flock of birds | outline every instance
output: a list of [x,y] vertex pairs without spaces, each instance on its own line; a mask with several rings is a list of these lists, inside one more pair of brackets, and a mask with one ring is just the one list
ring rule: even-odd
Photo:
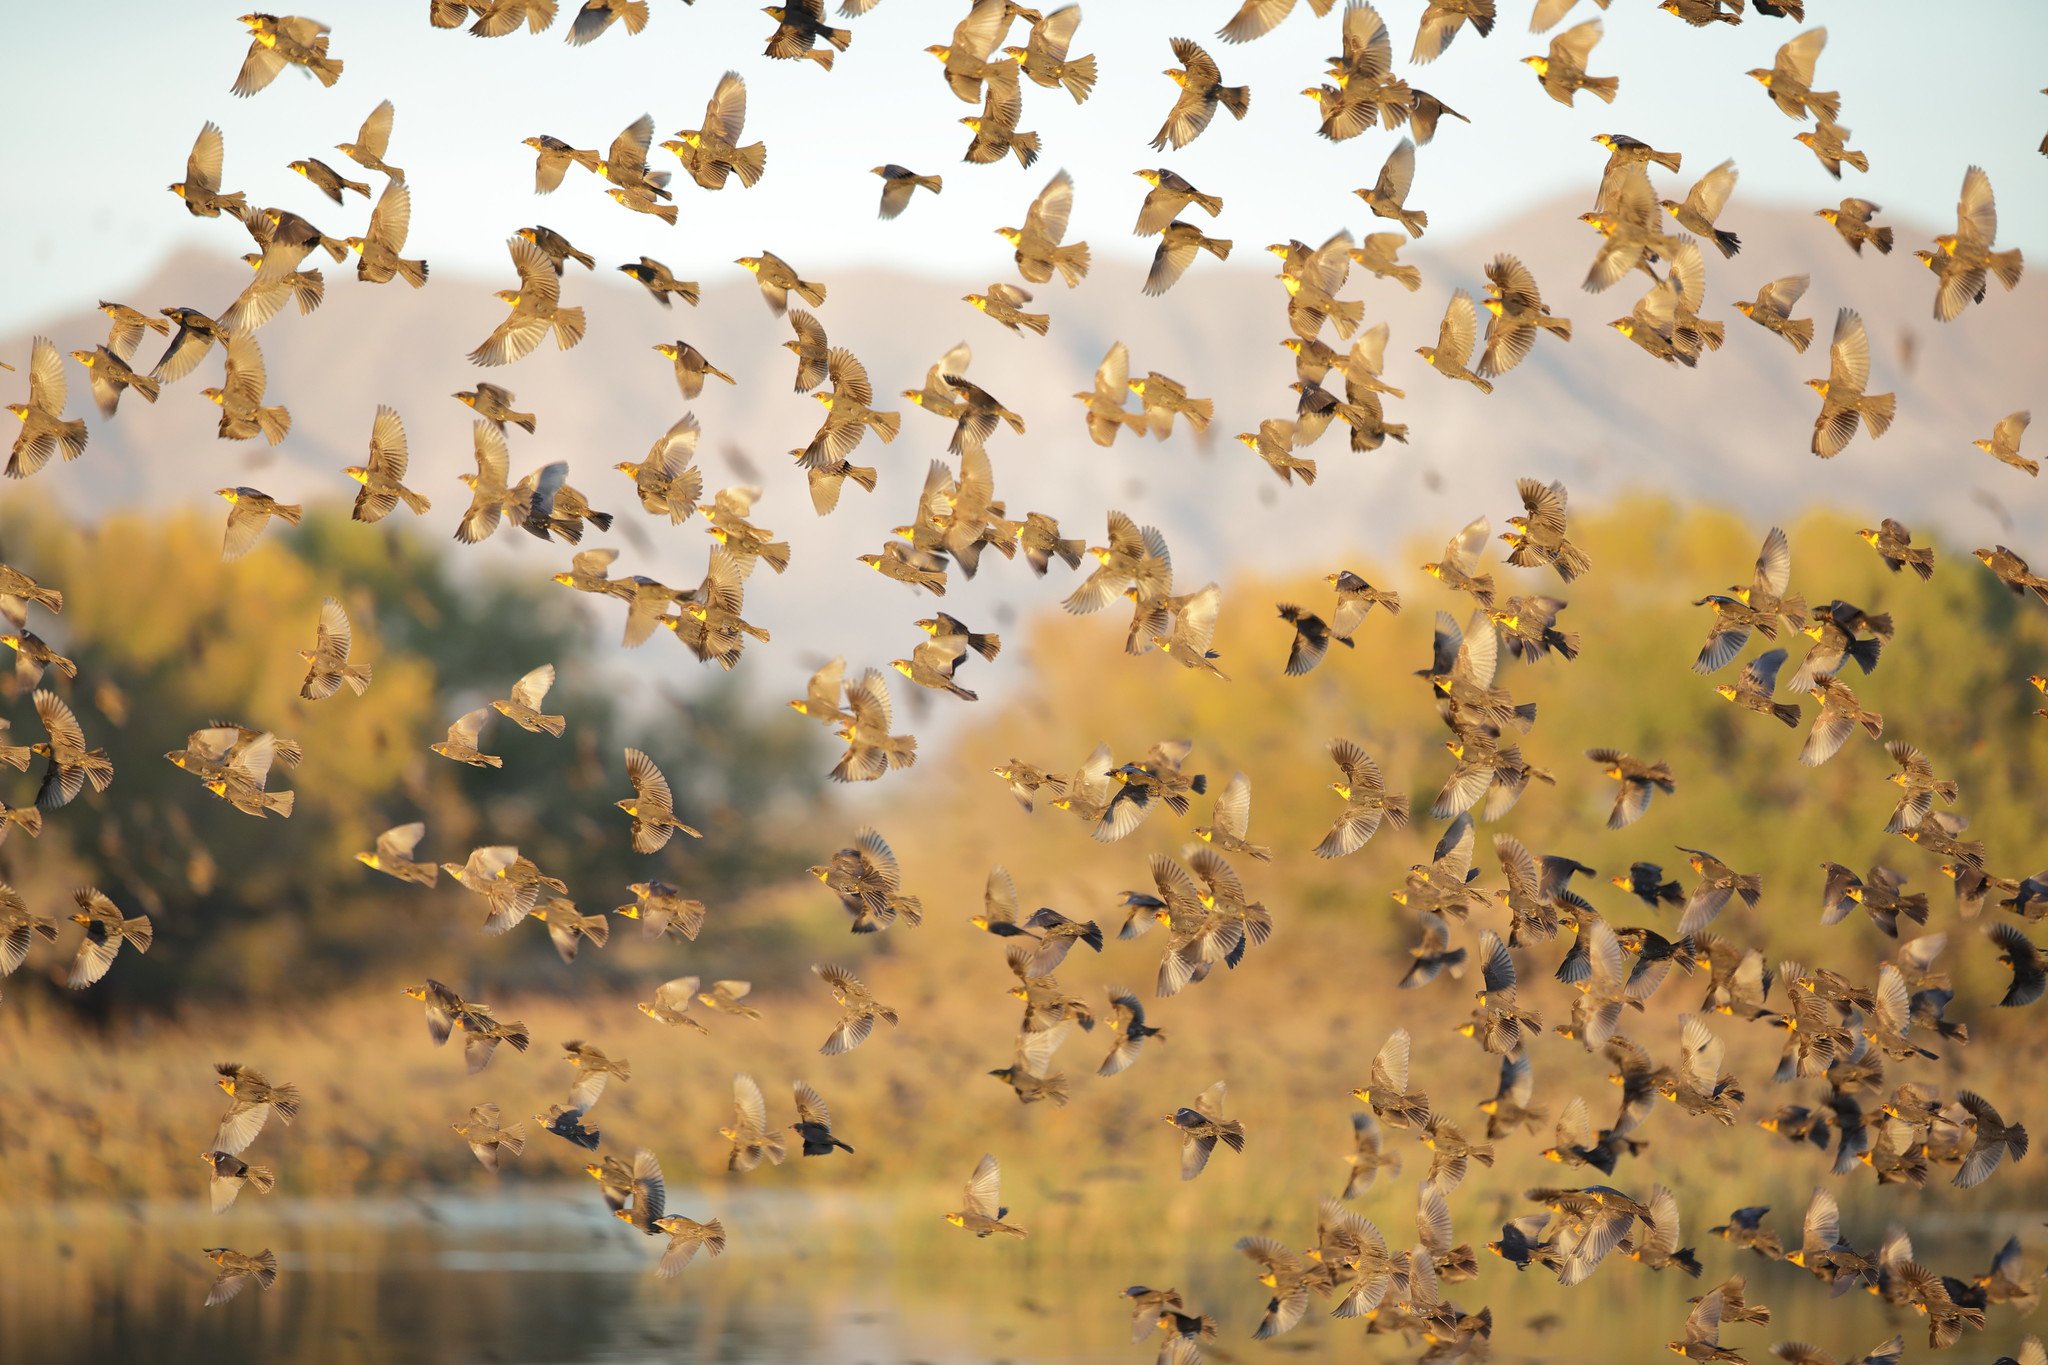
[[[1451,1228],[1451,1200],[1473,1162],[1492,1166],[1497,1142],[1552,1132],[1545,1159],[1617,1180],[1639,1154],[1660,1096],[1688,1123],[1735,1124],[1750,1088],[1725,1070],[1712,1014],[1785,1034],[1776,1082],[1822,1085],[1825,1097],[1777,1108],[1760,1127],[1884,1184],[1976,1186],[2028,1152],[2028,1132],[1984,1095],[1885,1075],[1968,1042],[1939,962],[1948,934],[1899,935],[1930,920],[1930,901],[1893,868],[1825,865],[1824,922],[1864,913],[1898,948],[1867,977],[1784,961],[1710,930],[1734,899],[1757,905],[1762,881],[1705,851],[1684,848],[1692,887],[1642,861],[1608,880],[1628,898],[1679,916],[1668,930],[1613,923],[1571,884],[1594,869],[1493,833],[1503,886],[1482,885],[1476,830],[1555,778],[1521,752],[1537,713],[1499,683],[1501,651],[1527,665],[1580,652],[1557,596],[1500,592],[1483,562],[1493,526],[1477,517],[1424,569],[1471,612],[1438,611],[1425,679],[1454,767],[1427,807],[1443,834],[1394,895],[1420,926],[1403,989],[1478,965],[1481,984],[1461,1033],[1499,1060],[1499,1086],[1470,1137],[1412,1073],[1409,1034],[1396,1029],[1360,1086],[1346,1188],[1321,1201],[1309,1247],[1256,1235],[1237,1242],[1270,1295],[1255,1337],[1290,1332],[1318,1299],[1441,1360],[1485,1357],[1493,1319],[1447,1297],[1478,1268]],[[218,312],[101,303],[113,326],[104,344],[72,351],[105,418],[130,391],[151,405],[221,348],[220,437],[280,443],[292,419],[268,394],[257,331],[291,305],[310,315],[325,295],[314,252],[356,261],[361,282],[427,284],[428,263],[403,256],[412,205],[386,100],[337,151],[382,182],[360,236],[331,237],[302,216],[225,189],[223,131],[207,123],[173,192],[192,215],[238,221],[253,239],[250,284]],[[1429,226],[1408,200],[1417,150],[1459,113],[1396,74],[1388,27],[1364,0],[1341,11],[1341,53],[1309,90],[1324,139],[1407,129],[1362,202],[1397,231],[1275,244],[1297,378],[1293,411],[1238,437],[1288,483],[1316,478],[1307,450],[1340,422],[1355,452],[1408,436],[1384,417],[1386,324],[1364,327],[1365,302],[1341,297],[1352,270],[1419,290],[1398,249]],[[972,578],[984,552],[1089,570],[1061,603],[1074,614],[1131,606],[1127,649],[1217,675],[1218,585],[1177,594],[1165,537],[1115,510],[1098,547],[997,499],[992,445],[1026,421],[975,380],[962,343],[902,397],[951,425],[908,521],[862,563],[914,591],[943,596],[951,569]],[[1712,620],[1695,668],[1713,675],[1765,640],[1721,697],[1794,728],[1806,696],[1819,703],[1798,760],[1816,766],[1885,724],[1844,679],[1877,670],[1893,615],[1793,591],[1789,539],[1773,528],[1745,581],[1700,597]],[[1604,132],[1586,290],[1599,293],[1639,272],[1650,286],[1613,328],[1661,361],[1693,367],[1726,340],[1722,323],[1702,317],[1707,246],[1732,260],[1741,240],[1718,224],[1738,177],[1726,161],[1674,198],[1652,186],[1682,155]],[[729,669],[768,631],[745,619],[744,583],[759,564],[784,573],[791,546],[750,519],[759,487],[704,493],[695,417],[684,415],[625,474],[647,515],[678,525],[701,513],[715,543],[701,584],[612,575],[616,550],[580,548],[555,582],[622,603],[626,647],[668,629],[699,658]],[[1251,783],[1241,772],[1222,786],[1186,857],[1151,856],[1149,889],[1125,893],[1121,940],[1165,930],[1154,997],[1172,998],[1266,943],[1275,923],[1239,872],[1276,856],[1251,840]],[[1103,929],[1046,906],[1026,915],[1012,876],[994,867],[975,926],[1001,942],[1023,1008],[1010,1065],[990,1071],[1025,1103],[1070,1101],[1054,1056],[1076,1028],[1114,1036],[1098,1076],[1123,1073],[1159,1035],[1136,991],[1113,988],[1106,1020],[1054,975],[1076,945],[1102,954]],[[1823,1187],[1788,1245],[1749,1207],[1711,1230],[1736,1247],[1801,1268],[1833,1295],[1861,1287],[1922,1315],[1937,1349],[2037,1296],[2017,1239],[1966,1279],[1929,1270],[1901,1228],[1858,1250]],[[1036,162],[1040,139],[1021,129],[1023,80],[1085,102],[1097,80],[1095,57],[1072,52],[1082,12],[973,0],[946,42],[927,48],[970,115],[967,163]],[[1900,797],[1886,830],[1940,860],[1964,922],[1978,917],[2013,979],[1998,1006],[2030,1006],[2048,992],[2048,962],[2022,926],[2048,914],[2048,877],[1994,874],[1935,758],[1896,737],[1886,745]],[[767,250],[739,261],[791,326],[796,388],[822,403],[823,425],[793,455],[820,515],[834,512],[847,479],[872,492],[878,471],[849,463],[869,434],[889,444],[902,424],[818,317],[828,289]],[[1489,1250],[1575,1286],[1615,1255],[1700,1277],[1671,1189],[1537,1187]],[[507,525],[572,545],[613,525],[553,462],[513,480],[507,428],[537,428],[509,389],[481,381],[455,396],[476,412],[470,498],[453,536],[474,544]],[[1122,762],[1103,745],[1066,774],[1017,759],[994,770],[1026,810],[1048,805],[1110,843],[1211,793],[1179,739]],[[484,902],[486,933],[540,922],[565,961],[609,932],[516,847],[478,847],[461,864],[415,861],[423,823],[386,830],[362,864],[429,889],[443,873]],[[1486,266],[1486,299],[1455,292],[1425,364],[1486,394],[1546,336],[1572,340],[1524,264],[1503,253]],[[584,337],[583,310],[563,302],[567,266],[597,264],[556,231],[533,225],[511,238],[507,316],[468,358],[490,368]],[[886,671],[833,660],[789,706],[846,742],[832,778],[864,782],[916,763],[915,736],[896,733]],[[1604,1125],[1576,1098],[1555,1117],[1534,1101],[1533,1049],[1546,1027],[1516,991],[1531,956],[1567,929],[1572,941],[1553,973],[1574,995],[1558,1034],[1610,1062],[1622,1100]],[[1973,166],[1963,178],[1955,229],[1916,254],[1935,276],[1934,317],[1945,322],[2022,275],[2021,253],[2000,248],[1990,179]],[[289,817],[294,793],[268,784],[307,755],[273,732],[209,722],[167,757],[241,812]],[[1158,371],[1138,376],[1119,342],[1078,398],[1094,442],[1208,428],[1214,405]],[[36,689],[43,742],[0,748],[0,763],[45,762],[33,806],[0,806],[0,839],[111,785],[115,772],[56,690]],[[587,172],[626,210],[675,222],[671,173],[649,167],[654,121],[641,116],[602,152],[535,135],[537,193]],[[646,1149],[586,1165],[614,1216],[666,1243],[659,1275],[726,1248],[725,1226],[670,1213],[659,1159]],[[1813,88],[1826,30],[1798,32],[1755,78],[1833,178],[1870,164],[1840,123],[1841,95]],[[270,1119],[297,1116],[299,1091],[229,1062],[216,1069],[231,1104],[205,1156],[216,1213],[276,1176],[243,1158]],[[852,1152],[818,1089],[795,1080],[793,1124],[772,1123],[760,1085],[736,1076],[729,1169]],[[1837,312],[1811,452],[1826,458],[1892,422],[1893,395],[1871,392],[1870,340],[1854,310]],[[811,871],[865,935],[924,918],[887,841],[869,828]],[[1203,253],[1231,253],[1182,214],[1223,218],[1223,200],[1163,167],[1146,169],[1136,232],[1160,239],[1143,293],[1164,294]],[[744,141],[746,83],[727,72],[697,127],[660,144],[705,191],[752,186],[767,171],[766,147]],[[1419,814],[1358,743],[1335,739],[1334,822],[1312,853],[1341,858]],[[6,475],[19,479],[87,449],[86,421],[67,416],[63,352],[37,338]],[[1079,285],[1091,266],[1087,243],[1066,241],[1075,184],[1060,171],[1002,236],[1025,285]],[[1328,608],[1282,604],[1289,675],[1306,674],[1401,598],[1340,570]],[[1506,564],[1568,584],[1594,567],[1570,537],[1564,486],[1521,479]],[[1173,38],[1172,102],[1152,147],[1180,149],[1251,100],[1195,41]],[[332,87],[344,70],[319,22],[255,13],[235,95],[249,97],[294,65]],[[453,724],[433,753],[483,768],[492,717],[556,737],[566,721],[543,710],[556,670],[544,664]],[[355,481],[355,520],[432,510],[410,486],[401,415],[380,406]],[[970,702],[957,670],[999,658],[1000,637],[934,611],[896,673]],[[70,986],[84,989],[152,941],[151,921],[81,888]],[[461,1031],[471,1073],[530,1033],[431,978],[412,988],[436,1045]],[[590,1111],[631,1066],[580,1039],[564,1045],[576,1081],[536,1123],[581,1149],[600,1148]],[[1401,1167],[1387,1130],[1412,1136],[1426,1154],[1413,1246],[1401,1248],[1346,1204]],[[1721,1332],[1770,1318],[1735,1274],[1698,1297],[1671,1350],[1691,1360],[1743,1361]],[[0,564],[0,605],[25,683],[78,668],[29,629],[30,610],[61,612],[62,591]],[[1219,1081],[1170,1115],[1186,1180],[1249,1140]],[[341,601],[322,604],[300,696],[315,701],[371,686]],[[1131,1286],[1135,1340],[1163,1330],[1160,1361],[1189,1365],[1218,1327],[1174,1290]],[[1526,60],[1551,98],[1614,100],[1619,79],[1587,73],[1602,26],[1591,18]],[[690,828],[654,758],[626,750],[631,847],[652,855]],[[638,1009],[657,1023],[709,1033],[697,1012],[758,1019],[747,981],[666,981]],[[771,6],[767,57],[832,66],[854,35],[827,23],[819,0]],[[1664,1063],[1622,1032],[1678,971],[1706,973],[1706,990]],[[556,0],[431,0],[432,25],[493,37],[552,24]],[[1587,754],[1617,787],[1609,829],[1637,821],[1678,779],[1664,762],[1601,748]],[[843,1013],[820,1053],[846,1054],[899,1016],[849,970],[814,966]],[[707,907],[652,877],[618,911],[651,937],[695,940]],[[993,1154],[978,1163],[949,1222],[979,1237],[1017,1237]],[[1435,60],[1465,28],[1490,36],[1496,0],[1429,0],[1410,61]],[[222,555],[233,559],[303,508],[232,486]],[[1803,275],[1770,281],[1737,310],[1804,353]],[[524,1150],[525,1128],[484,1103],[451,1127],[489,1171]],[[58,926],[0,886],[0,975],[16,971]],[[998,280],[964,301],[1009,330],[1045,335],[1053,321],[1022,285]],[[217,1247],[210,1305],[276,1279],[275,1255]],[[568,26],[571,45],[649,23],[648,0],[587,0]],[[1820,212],[1853,251],[1893,249],[1877,205],[1853,197]],[[1892,518],[1859,533],[1892,569],[1931,578],[1934,554]],[[648,255],[619,266],[663,309],[697,303],[699,286]],[[730,375],[681,339],[658,344],[685,401]],[[336,205],[373,200],[371,185],[310,156],[289,165]],[[2048,581],[2003,545],[1976,554],[2011,591],[2048,603]],[[885,164],[879,213],[895,219],[943,178]],[[1249,42],[1288,17],[1295,0],[1247,0],[1217,36]],[[1695,26],[1745,21],[1744,0],[1666,0],[1659,8]],[[1977,446],[2031,476],[2018,411]],[[1753,0],[1754,15],[1804,21],[1801,0]],[[1537,0],[1532,29],[1555,26],[1573,0]],[[1781,1341],[1777,1357],[1816,1364],[1837,1356]],[[135,349],[149,332],[166,340],[147,370]],[[1900,1336],[1858,1359],[1897,1362]],[[1460,943],[1475,912],[1504,919]],[[1794,637],[1814,642],[1786,678]]]

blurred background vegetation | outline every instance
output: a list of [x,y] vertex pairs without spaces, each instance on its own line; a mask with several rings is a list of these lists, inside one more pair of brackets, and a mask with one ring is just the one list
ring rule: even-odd
[[[824,1184],[889,1192],[885,1204],[762,1217],[814,1249],[885,1238],[910,1263],[954,1234],[936,1219],[981,1151],[998,1150],[1028,1250],[1102,1268],[1105,1294],[1133,1278],[1214,1283],[1243,1319],[1259,1292],[1222,1253],[1240,1232],[1307,1242],[1317,1196],[1342,1188],[1352,1088],[1397,1023],[1415,1034],[1419,1084],[1474,1133],[1498,1063],[1455,1034],[1475,979],[1395,993],[1417,922],[1388,897],[1438,833],[1426,818],[1334,863],[1308,855],[1337,810],[1323,739],[1356,738],[1422,810],[1451,769],[1424,683],[1433,612],[1468,606],[1414,570],[1438,545],[1347,549],[1331,560],[1403,595],[1304,680],[1280,675],[1289,636],[1274,603],[1328,604],[1320,579],[1230,581],[1217,647],[1230,684],[1121,652],[1124,622],[1044,611],[1011,634],[998,668],[1026,671],[1020,702],[984,705],[858,814],[820,788],[829,757],[814,728],[734,674],[669,698],[622,686],[574,599],[551,584],[455,579],[441,553],[399,529],[367,534],[327,508],[234,566],[217,563],[215,523],[114,520],[85,537],[17,502],[0,519],[8,559],[71,594],[48,638],[80,661],[79,718],[117,762],[116,785],[0,848],[5,878],[46,914],[84,882],[157,919],[157,946],[84,994],[61,989],[76,929],[5,984],[0,1123],[0,1202],[202,1195],[198,1152],[221,1109],[209,1065],[232,1057],[306,1090],[306,1114],[248,1153],[279,1167],[279,1195],[237,1207],[260,1230],[300,1201],[492,1184],[445,1125],[486,1100],[521,1118],[561,1099],[570,1077],[556,1044],[586,1038],[634,1065],[591,1115],[611,1151],[655,1147],[691,1214]],[[1725,911],[1715,932],[1867,981],[1894,946],[1861,915],[1820,927],[1821,861],[1893,865],[1930,894],[1971,1043],[1887,1076],[1983,1091],[2011,1118],[2031,1121],[2032,1012],[1995,1009],[2004,974],[1980,926],[1959,920],[1936,856],[1881,832],[1894,795],[1883,747],[1859,737],[1817,771],[1795,761],[1803,735],[1727,705],[1689,667],[1708,620],[1690,599],[1747,579],[1764,527],[1646,497],[1574,517],[1597,571],[1570,587],[1494,563],[1502,592],[1557,592],[1584,641],[1579,660],[1504,665],[1502,683],[1541,709],[1524,751],[1550,773],[1497,828],[1601,869],[1586,894],[1618,924],[1672,925],[1603,882],[1641,858],[1688,883],[1680,843],[1764,876],[1763,903]],[[2048,612],[2012,597],[1958,545],[1939,544],[1933,582],[1890,575],[1840,515],[1819,512],[1789,529],[1796,591],[1894,613],[1898,632],[1856,693],[1954,779],[1993,873],[2027,876],[2043,858],[2039,797],[2048,733],[2024,678],[2048,662]],[[1178,736],[1197,741],[1187,770],[1252,778],[1252,835],[1276,856],[1239,868],[1277,927],[1244,964],[1165,1002],[1149,998],[1162,936],[1118,942],[1120,891],[1149,888],[1148,855],[1184,852],[1210,801],[1107,846],[1044,802],[1027,815],[989,768],[1014,758],[1069,772],[1099,740],[1125,760]],[[1758,1132],[1758,1117],[1825,1094],[1819,1082],[1772,1086],[1778,1033],[1716,1018],[1750,1100],[1731,1130],[1658,1105],[1648,1158],[1616,1172],[1625,1189],[1661,1179],[1681,1194],[1687,1244],[1712,1245],[1708,1275],[1792,1276],[1722,1249],[1704,1230],[1738,1204],[1769,1203],[1788,1243],[1816,1183],[1839,1189],[1855,1244],[1874,1243],[1886,1221],[1974,1230],[1937,1269],[1962,1276],[2039,1201],[2042,1163],[2022,1162],[1975,1191],[1878,1191],[1865,1170],[1833,1182],[1826,1155]],[[986,1071],[1007,1064],[1018,1015],[1000,942],[967,926],[992,862],[1011,869],[1024,902],[1103,922],[1109,945],[1070,956],[1061,983],[1102,1008],[1109,984],[1133,985],[1169,1035],[1120,1078],[1091,1075],[1113,1039],[1077,1032],[1059,1057],[1075,1101],[1024,1108]],[[458,862],[474,844],[516,842],[592,913],[626,901],[628,882],[662,876],[712,907],[698,942],[645,941],[632,923],[564,967],[534,925],[488,939],[468,892],[410,887],[360,868],[351,857],[388,824],[425,819],[424,856]],[[268,727],[305,744],[295,817],[258,823],[214,799],[160,756],[210,718]],[[780,1124],[795,1078],[818,1085],[859,1157],[726,1177],[720,1138],[735,1070],[758,1076]],[[803,873],[868,819],[893,843],[927,922],[852,940],[834,899]],[[562,667],[549,707],[570,718],[559,742],[497,724],[488,736],[505,770],[475,773],[426,753],[450,720],[545,659]],[[467,1077],[457,1048],[435,1050],[402,986],[430,974],[530,1025],[535,1046]],[[326,592],[347,601],[376,680],[366,697],[301,704],[297,655]],[[646,859],[625,851],[621,746],[654,754],[705,836]],[[1252,1148],[1183,1186],[1161,1117],[1222,1077]],[[1548,1132],[1516,1138],[1457,1198],[1459,1240],[1489,1241],[1528,1185],[1554,1181]],[[651,1023],[632,1004],[684,973],[754,980],[763,1021],[708,1016],[709,1038]],[[838,1012],[806,967],[823,959],[850,966],[904,1019],[843,1059],[816,1055]],[[1600,744],[1671,763],[1679,785],[1628,831],[1603,830],[1613,786],[1580,753]],[[1552,1036],[1534,1047],[1538,1100],[1554,1115],[1579,1094],[1603,1124],[1615,1103],[1605,1060]],[[1623,1026],[1665,1061],[1705,982],[1675,973],[1649,1011]],[[1360,1202],[1394,1241],[1406,1242],[1425,1150],[1391,1133],[1409,1168]],[[1519,949],[1525,999],[1554,1023],[1568,1017],[1570,992],[1550,980],[1565,941]],[[532,1144],[500,1182],[577,1181],[585,1156],[529,1127]],[[1500,1301],[1502,1266],[1482,1254],[1487,1278],[1459,1302]],[[1658,1282],[1653,1296],[1674,1331],[1683,1287]],[[1881,1329],[1885,1310],[1861,1296],[1844,1323]],[[1461,944],[1506,919],[1492,910],[1454,931]],[[35,723],[20,697],[6,707],[18,742]],[[1482,884],[1501,883],[1482,827]]]

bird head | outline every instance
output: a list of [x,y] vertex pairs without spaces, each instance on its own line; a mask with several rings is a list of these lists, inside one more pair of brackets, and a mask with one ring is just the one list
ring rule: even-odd
[[971,293],[962,297],[963,301],[971,302],[979,311],[986,312],[988,300],[984,295]]
[[410,998],[423,1001],[427,994],[427,988],[423,985],[402,987],[401,994]]
[[763,264],[761,258],[755,257],[744,257],[736,259],[735,263],[746,269],[751,273],[759,274]]
[[204,785],[217,796],[225,796],[226,781],[224,777],[207,781]]
[[1168,68],[1161,73],[1169,78],[1178,86],[1185,88],[1187,84],[1188,74],[1183,68]]
[[167,186],[168,190],[182,199],[187,198],[187,186],[181,182],[172,183]]
[[1805,382],[1807,386],[1824,398],[1828,395],[1830,385],[1827,379],[1812,379]]
[[638,817],[639,813],[637,803],[630,798],[616,801],[614,806],[631,816]]
[[1424,359],[1426,363],[1434,366],[1436,362],[1436,348],[1428,346],[1416,347],[1414,352]]
[[1736,301],[1733,306],[1746,317],[1754,317],[1755,304],[1750,301]]
[[958,122],[978,134],[982,127],[982,120],[977,117],[961,117]]
[[1008,227],[1002,227],[994,230],[997,235],[1014,246],[1020,245],[1022,233],[1019,229]]
[[11,403],[6,405],[7,410],[18,418],[25,421],[29,409],[25,403]]
[[500,290],[494,292],[494,297],[511,307],[517,307],[521,300],[521,293],[517,290]]
[[[1716,687],[1715,692],[1726,700],[1732,701],[1736,699],[1738,689],[1731,685],[1724,684]],[[1697,864],[1694,869],[1697,870]]]
[[1812,149],[1815,145],[1815,135],[1811,132],[1802,132],[1795,134],[1794,140]]
[[1814,216],[1821,218],[1832,225],[1837,223],[1840,216],[1838,209],[1824,209],[1816,210]]
[[959,1212],[952,1212],[942,1215],[944,1221],[956,1227],[964,1227],[964,1215]]
[[1531,56],[1521,59],[1522,64],[1529,66],[1540,78],[1546,76],[1550,65],[1549,59],[1544,56]]

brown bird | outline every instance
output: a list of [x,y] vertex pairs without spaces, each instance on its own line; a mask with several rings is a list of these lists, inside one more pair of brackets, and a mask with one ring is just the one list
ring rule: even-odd
[[634,796],[614,803],[632,818],[632,843],[636,852],[653,853],[664,847],[676,831],[694,838],[703,837],[699,831],[674,819],[673,793],[665,776],[648,756],[638,749],[628,748],[625,752],[628,778],[634,789]]
[[366,692],[372,677],[371,665],[350,663],[351,625],[347,612],[338,600],[328,596],[321,605],[314,649],[297,651],[308,664],[308,671],[299,694],[305,699],[316,700],[329,698],[344,682],[358,697]]
[[1825,379],[1807,380],[1807,385],[1823,398],[1822,409],[1816,421],[1811,449],[1820,458],[1832,458],[1844,449],[1857,432],[1860,422],[1867,421],[1873,440],[1884,435],[1892,421],[1896,404],[1895,394],[1867,394],[1870,368],[1870,342],[1861,318],[1853,309],[1839,309],[1830,350],[1830,375]]
[[495,366],[511,363],[530,353],[552,330],[559,350],[571,349],[581,341],[587,323],[582,307],[566,308],[559,305],[560,282],[552,262],[542,250],[523,237],[514,236],[506,244],[519,279],[518,289],[497,291],[495,296],[510,307],[510,313],[468,357],[474,364]]
[[1407,209],[1405,202],[1413,182],[1415,167],[1415,144],[1405,137],[1389,155],[1373,187],[1354,190],[1354,194],[1363,200],[1376,216],[1398,222],[1414,239],[1422,236],[1428,224],[1428,216],[1425,212]]
[[1436,346],[1417,347],[1416,352],[1433,368],[1447,377],[1468,382],[1485,394],[1492,393],[1493,384],[1467,367],[1478,340],[1477,310],[1468,291],[1461,289],[1453,294],[1440,327],[1439,337]]
[[1974,446],[2004,463],[2020,470],[2030,476],[2038,476],[2040,462],[2022,457],[2019,453],[2022,438],[2030,422],[2030,411],[2021,410],[2009,414],[1998,421],[1991,438],[1973,440]]
[[1169,144],[1177,149],[1185,146],[1202,133],[1212,121],[1219,104],[1241,122],[1249,110],[1250,95],[1249,86],[1223,87],[1220,70],[1212,58],[1190,39],[1174,38],[1170,44],[1179,66],[1163,72],[1181,91],[1151,145],[1156,150],[1164,150]]

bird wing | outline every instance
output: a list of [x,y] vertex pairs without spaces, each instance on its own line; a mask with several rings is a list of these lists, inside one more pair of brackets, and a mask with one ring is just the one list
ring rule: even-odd
[[1550,45],[1549,59],[1554,64],[1570,64],[1582,71],[1593,47],[1600,41],[1604,31],[1601,21],[1596,18],[1577,25],[1554,38]]
[[392,482],[402,480],[408,468],[409,456],[405,433],[399,413],[387,406],[379,406],[374,419],[370,442],[370,457],[368,465],[370,472]]
[[830,1128],[830,1111],[823,1097],[805,1081],[799,1080],[794,1083],[794,1099],[799,1121]]
[[216,192],[221,185],[224,161],[224,141],[222,130],[210,121],[203,125],[188,156],[186,171],[186,185]]
[[559,283],[551,259],[538,246],[522,237],[515,236],[508,239],[508,250],[519,277],[520,307],[530,311],[535,304],[552,305],[559,300]]
[[1791,561],[1788,537],[1783,529],[1773,526],[1762,543],[1754,568],[1754,583],[1767,588],[1773,596],[1783,596],[1789,584]]
[[737,72],[728,71],[719,80],[706,107],[702,132],[707,137],[735,145],[743,132],[747,113],[747,94],[744,80]]
[[1788,314],[1807,291],[1812,280],[1809,274],[1782,277],[1772,281],[1761,289],[1758,301],[1777,313]]
[[635,791],[637,803],[664,813],[673,811],[672,790],[665,776],[649,756],[637,749],[629,748],[624,751],[629,780]]
[[1774,63],[1775,71],[1791,76],[1802,85],[1811,86],[1817,60],[1827,40],[1826,27],[1819,27],[1797,35],[1779,48]]
[[1028,240],[1035,232],[1043,237],[1047,245],[1057,245],[1063,240],[1068,229],[1074,194],[1073,183],[1070,174],[1062,168],[1045,186],[1027,212],[1023,233]]
[[409,232],[411,201],[409,189],[403,181],[391,180],[386,185],[373,209],[365,235],[368,240],[395,252],[402,249]]
[[375,851],[380,861],[392,861],[411,858],[425,832],[424,822],[414,822],[409,824],[391,828],[376,837]]
[[542,665],[526,673],[512,688],[510,700],[519,705],[529,709],[538,710],[555,681],[556,673],[555,666],[551,663]]
[[388,147],[394,120],[394,106],[390,100],[385,100],[375,107],[365,119],[355,140],[358,150],[373,158],[381,160]]
[[1379,174],[1375,188],[1375,197],[1394,205],[1403,204],[1412,185],[1415,170],[1416,150],[1412,140],[1404,138],[1388,156]]
[[467,749],[475,749],[479,740],[482,727],[492,714],[492,709],[487,706],[466,713],[448,727],[448,742],[451,746]]
[[1459,289],[1452,297],[1441,325],[1436,349],[1439,358],[1461,367],[1470,359],[1478,334],[1475,306],[1467,290]]
[[1844,308],[1839,311],[1830,352],[1830,387],[1861,392],[1869,380],[1870,358],[1869,338],[1860,315],[1851,309]]
[[324,657],[347,658],[351,644],[351,624],[345,609],[337,599],[329,597],[322,601],[316,630],[315,653]]
[[1957,235],[1959,247],[1989,248],[1996,238],[1997,222],[1995,199],[1988,175],[1979,167],[1973,165],[1966,170],[1959,199]]
[[984,1154],[970,1177],[963,1193],[963,1207],[966,1211],[990,1218],[1000,1217],[1000,1169],[996,1158],[991,1154]]

